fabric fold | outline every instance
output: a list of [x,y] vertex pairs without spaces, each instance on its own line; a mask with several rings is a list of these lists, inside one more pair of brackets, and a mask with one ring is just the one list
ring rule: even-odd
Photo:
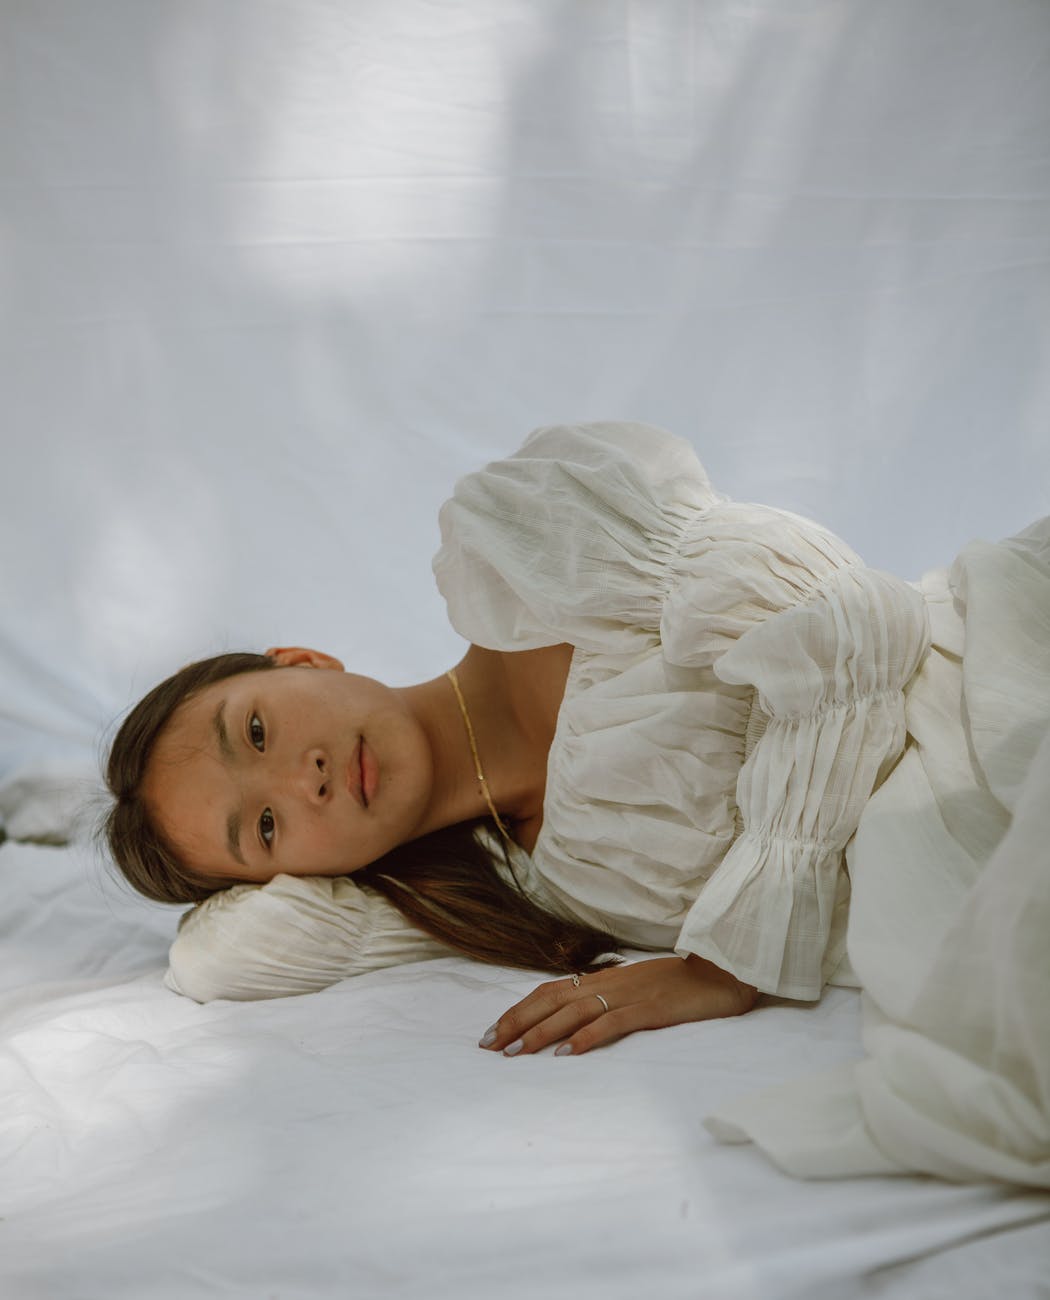
[[934,646],[906,693],[906,713],[911,742],[899,764],[866,806],[848,854],[853,888],[848,935],[849,959],[862,984],[864,1060],[832,1072],[729,1102],[708,1123],[723,1140],[753,1140],[787,1172],[809,1177],[916,1171],[956,1181],[995,1180],[1050,1188],[1050,861],[1050,520],[1043,520],[1003,543],[972,543],[950,568],[925,575],[920,587],[933,614]]

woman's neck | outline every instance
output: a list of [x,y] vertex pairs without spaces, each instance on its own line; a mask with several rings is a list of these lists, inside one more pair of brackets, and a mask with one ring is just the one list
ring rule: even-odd
[[[503,820],[515,822],[516,839],[530,850],[542,824],[547,758],[564,692],[573,647],[561,645],[530,651],[507,653],[471,646],[455,671],[474,734],[478,757],[492,799]],[[477,777],[474,757],[456,694],[446,675],[402,691],[428,736],[433,760],[433,795],[418,834],[488,814],[489,809]]]

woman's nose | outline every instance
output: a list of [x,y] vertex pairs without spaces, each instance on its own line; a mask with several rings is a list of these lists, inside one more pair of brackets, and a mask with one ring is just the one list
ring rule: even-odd
[[296,784],[302,796],[312,804],[325,803],[331,794],[331,765],[327,754],[318,747],[307,751],[302,760],[299,772],[296,777]]

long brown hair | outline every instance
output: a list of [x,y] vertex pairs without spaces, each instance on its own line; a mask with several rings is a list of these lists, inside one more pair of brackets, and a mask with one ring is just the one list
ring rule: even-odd
[[[355,882],[386,897],[411,923],[447,945],[483,962],[561,973],[598,970],[611,962],[598,959],[618,946],[611,934],[549,913],[531,901],[518,884],[511,860],[502,848],[493,851],[479,833],[489,822],[485,818],[441,829],[399,846],[368,866],[353,873]],[[220,890],[243,882],[231,878],[203,877],[185,866],[150,814],[140,791],[156,741],[177,709],[198,692],[219,681],[246,672],[280,670],[268,656],[248,653],[228,653],[190,664],[156,686],[129,712],[112,743],[106,768],[106,781],[113,800],[101,829],[115,863],[132,886],[147,897],[163,903],[197,903]],[[496,867],[498,850],[508,879]]]

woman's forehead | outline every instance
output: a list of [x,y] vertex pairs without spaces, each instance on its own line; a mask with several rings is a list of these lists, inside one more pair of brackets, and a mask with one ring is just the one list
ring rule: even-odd
[[180,704],[172,715],[168,726],[190,718],[198,723],[212,718],[220,708],[229,707],[230,702],[237,700],[248,690],[252,692],[266,691],[270,684],[269,679],[282,675],[276,670],[241,673],[212,683],[202,688]]
[[176,762],[180,763],[210,748],[213,754],[218,758],[217,725],[225,722],[228,704],[227,682],[222,682],[203,689],[178,707],[158,736],[147,769],[147,779],[151,770]]

